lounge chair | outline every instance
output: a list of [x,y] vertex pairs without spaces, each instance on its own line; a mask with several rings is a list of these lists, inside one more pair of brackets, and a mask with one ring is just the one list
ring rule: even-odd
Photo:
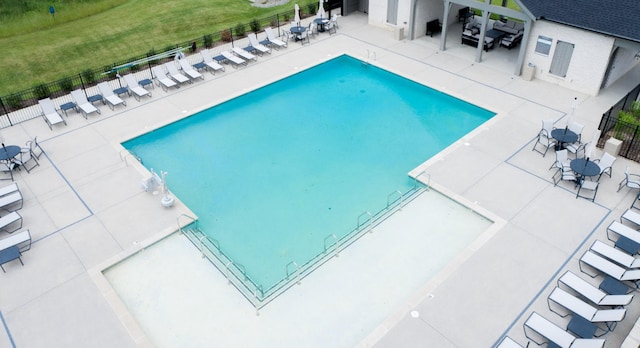
[[245,50],[238,47],[233,47],[232,50],[235,54],[244,59],[248,61],[252,60],[257,61],[257,56]]
[[205,50],[200,51],[200,53],[203,59],[203,62],[207,68],[208,69],[213,73],[215,74],[216,71],[225,71],[225,68],[217,62],[213,60],[210,51],[205,49]]
[[28,229],[15,234],[14,234],[9,237],[0,240],[0,250],[4,250],[13,246],[17,246],[20,252],[26,251],[30,249],[31,245],[31,236]]
[[611,261],[591,250],[587,250],[583,256],[579,259],[579,266],[582,272],[592,277],[598,276],[585,271],[582,265],[586,265],[607,275],[614,279],[619,281],[632,283],[635,288],[638,288],[637,280],[640,280],[640,269],[627,269]]
[[514,340],[507,336],[505,336],[502,340],[495,348],[523,348],[525,347],[516,342]]
[[235,55],[228,51],[222,51],[221,54],[225,59],[226,61],[231,62],[234,67],[235,68],[236,68],[240,65],[247,65],[247,62],[243,59]]
[[628,269],[635,269],[640,268],[640,260],[618,249],[599,240],[596,240],[589,249],[612,261]]
[[0,197],[1,197],[14,192],[19,191],[19,189],[17,183],[13,183],[8,185],[7,185],[0,188]]
[[[549,309],[563,317],[571,313],[576,314],[592,323],[604,323],[608,329],[603,331],[612,331],[614,328],[616,323],[624,319],[626,312],[626,308],[600,309],[591,305],[562,289],[557,286],[548,297],[548,301]],[[570,313],[565,313],[559,312],[551,304],[556,304],[568,310]]]
[[23,198],[20,192],[21,191],[17,191],[1,197],[0,198],[0,208],[1,208],[7,211],[13,211],[21,209],[23,204]]
[[168,91],[168,88],[173,87],[179,88],[179,85],[173,80],[169,78],[168,78],[166,74],[161,66],[155,66],[153,67],[152,68],[152,72],[155,76],[156,83],[160,85],[166,91]]
[[107,82],[102,82],[97,85],[101,93],[103,98],[107,103],[112,110],[114,110],[116,105],[122,104],[122,105],[126,106],[126,102],[118,96],[114,94],[112,89],[109,86]]
[[632,223],[637,227],[640,226],[640,214],[630,209],[628,209],[621,215],[620,219],[622,223],[625,220]]
[[151,92],[140,86],[138,80],[137,82],[133,75],[129,74],[124,76],[123,76],[126,83],[129,91],[133,93],[135,98],[139,101],[142,96],[149,95],[151,98]]
[[100,114],[100,110],[88,101],[84,93],[81,89],[76,89],[78,90],[71,91],[71,95],[75,102],[82,112],[83,116],[87,119],[88,114],[95,113]]
[[610,295],[588,282],[571,271],[566,271],[558,280],[558,286],[563,285],[571,289],[578,294],[592,303],[599,306],[621,306],[628,305],[633,299],[633,294],[617,295]]
[[268,27],[264,29],[264,30],[267,37],[266,40],[265,40],[260,43],[265,44],[274,47],[277,49],[288,46],[288,39],[286,42],[281,40],[276,37],[271,27]]
[[191,83],[191,80],[186,76],[179,72],[176,67],[174,62],[168,62],[164,64],[164,65],[168,73],[169,78],[170,77],[177,82],[181,84],[186,82]]
[[60,123],[64,123],[66,126],[66,121],[62,117],[57,111],[53,103],[50,98],[46,98],[38,101],[39,104],[42,110],[42,115],[46,123],[51,130],[53,125]]
[[0,218],[0,230],[4,231],[8,233],[12,233],[23,227],[22,226],[22,218],[16,211],[8,213],[10,214],[5,215]]
[[[620,249],[631,255],[639,254],[640,250],[640,232],[625,225],[617,221],[613,221],[607,228],[607,238],[615,243],[615,247]],[[613,234],[618,236],[615,240],[612,235]]]
[[249,33],[247,36],[249,40],[250,44],[250,47],[254,49],[261,54],[267,53],[271,54],[271,49],[263,45],[258,41],[257,36],[255,33]]
[[524,327],[525,336],[539,345],[543,344],[544,342],[538,342],[529,335],[529,331],[533,331],[547,340],[546,342],[552,342],[558,346],[564,348],[584,348],[588,347],[591,348],[604,347],[605,339],[590,339],[578,338],[537,313],[533,312],[525,322]]
[[183,72],[188,75],[191,79],[195,79],[197,78],[204,79],[204,76],[201,74],[190,65],[186,59],[180,59],[179,62]]

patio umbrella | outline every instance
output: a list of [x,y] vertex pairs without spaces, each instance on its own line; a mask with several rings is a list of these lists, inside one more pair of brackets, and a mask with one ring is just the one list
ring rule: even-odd
[[299,25],[300,21],[300,12],[299,14],[300,9],[298,4],[296,2],[294,8],[295,12],[294,17],[294,23],[295,21],[296,25]]
[[317,18],[325,18],[326,15],[323,4],[324,2],[324,0],[319,0],[319,6],[317,14]]
[[574,99],[571,104],[570,109],[568,114],[567,123],[566,122],[567,128],[573,121],[574,114],[578,104],[577,97],[574,97]]

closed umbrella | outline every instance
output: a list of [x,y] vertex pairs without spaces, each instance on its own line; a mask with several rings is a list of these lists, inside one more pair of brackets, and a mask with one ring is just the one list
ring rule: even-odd
[[300,23],[300,9],[298,4],[296,2],[294,8],[295,12],[294,17],[294,21],[298,26]]
[[319,0],[319,6],[317,14],[317,18],[321,18],[319,19],[325,18],[326,15],[323,4],[323,0]]

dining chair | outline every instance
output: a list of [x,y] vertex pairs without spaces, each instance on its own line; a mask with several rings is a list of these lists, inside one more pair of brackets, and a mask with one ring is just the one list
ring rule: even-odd
[[[581,197],[594,202],[597,194],[599,183],[598,181],[594,181],[583,179],[578,182],[578,190],[575,198]],[[589,191],[586,194],[585,191]],[[582,190],[582,195],[581,193]]]
[[[545,156],[550,147],[555,147],[557,143],[551,136],[551,131],[553,127],[553,121],[549,120],[542,120],[542,127],[538,133],[537,138],[532,151],[536,151]],[[538,149],[538,145],[544,146],[544,152]]]

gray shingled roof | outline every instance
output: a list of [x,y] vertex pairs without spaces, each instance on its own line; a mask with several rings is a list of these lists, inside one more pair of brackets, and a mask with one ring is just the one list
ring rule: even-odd
[[520,0],[525,7],[537,18],[551,21],[629,40],[640,42],[640,0]]

